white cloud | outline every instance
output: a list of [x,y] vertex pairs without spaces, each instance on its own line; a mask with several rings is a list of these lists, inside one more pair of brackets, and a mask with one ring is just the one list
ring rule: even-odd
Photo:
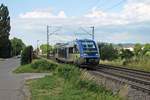
[[122,13],[126,19],[126,20],[130,20],[131,22],[134,21],[138,21],[136,22],[141,21],[145,21],[150,20],[150,13],[147,12],[150,12],[150,4],[144,3],[130,3],[126,5],[125,5],[123,10]]
[[64,11],[61,11],[57,14],[56,15],[54,14],[53,13],[51,9],[46,9],[48,10],[44,9],[39,9],[37,10],[36,10],[29,12],[24,13],[19,15],[20,18],[28,19],[32,19],[37,18],[35,19],[43,18],[41,19],[48,18],[67,18],[67,17]]
[[129,33],[125,32],[127,33],[121,33],[117,34],[119,33],[114,33],[107,37],[109,38],[106,38],[112,42],[117,43],[121,41],[124,42],[130,40],[131,40],[135,41],[136,39],[136,41],[139,40],[139,36],[136,35],[135,37],[135,34]]
[[64,11],[60,11],[58,15],[58,18],[67,18],[67,17]]
[[150,1],[148,0],[127,0],[127,3],[150,3]]
[[[107,29],[101,29],[100,31],[96,31],[97,35],[103,32],[103,34],[110,32],[108,36],[107,35],[102,38],[102,35],[98,36],[99,35],[96,36],[97,40],[108,40],[114,42],[126,41],[130,40],[141,41],[144,37],[147,43],[148,40],[149,42],[149,38],[145,38],[146,36],[141,36],[141,39],[139,34],[138,36],[137,36],[135,31],[137,27],[130,26],[132,23],[132,25],[136,25],[136,23],[141,23],[143,24],[137,28],[139,29],[144,26],[149,28],[149,26],[142,23],[150,21],[150,3],[145,3],[150,0],[143,0],[143,2],[138,2],[138,0],[134,0],[134,3],[132,0],[128,0],[128,1],[124,6],[121,12],[105,12],[101,10],[96,8],[92,8],[90,12],[84,15],[71,17],[72,16],[67,16],[63,10],[59,11],[56,15],[52,9],[46,8],[48,9],[40,9],[20,14],[19,17],[12,22],[12,32],[15,33],[20,33],[24,32],[24,34],[28,34],[28,36],[32,36],[33,34],[33,37],[41,38],[43,40],[45,39],[46,27],[46,25],[63,26],[65,26],[62,28],[65,28],[66,30],[61,33],[67,33],[67,35],[60,35],[54,36],[52,37],[52,41],[58,41],[56,40],[63,41],[69,41],[75,38],[71,35],[77,31],[78,33],[77,27],[84,26],[96,26],[96,28],[100,28],[103,27]],[[32,38],[32,37],[28,39],[28,37],[25,38],[29,40],[28,42],[33,39]],[[70,30],[67,29],[66,28],[70,27]],[[117,31],[117,30],[122,30],[118,32]],[[20,35],[20,37],[24,37],[22,36]],[[134,33],[136,34],[132,34],[132,33]],[[131,32],[130,30],[131,27]]]
[[75,40],[75,37],[72,35],[58,34],[56,35],[51,35],[50,38],[50,43],[54,45],[54,44],[59,43],[64,43],[70,41]]
[[147,1],[145,0],[145,2],[137,2],[137,0],[130,2],[129,1],[131,0],[129,0],[127,4],[125,4],[121,12],[106,12],[105,10],[105,12],[99,9],[95,9],[97,8],[95,6],[89,13],[84,16],[88,18],[93,18],[94,21],[96,17],[97,22],[100,24],[99,22],[107,24],[115,24],[113,25],[120,24],[128,24],[136,22],[145,21],[150,21],[150,13],[147,12],[150,12],[150,3],[144,3]]
[[41,23],[41,19],[43,20],[47,20],[49,22],[53,22],[58,24],[73,25],[95,25],[99,26],[104,25],[123,25],[137,22],[146,21],[150,21],[150,13],[147,12],[150,12],[150,5],[149,3],[133,2],[135,3],[127,2],[129,3],[125,4],[121,12],[105,12],[101,10],[96,8],[97,7],[93,7],[90,12],[82,16],[75,17],[67,16],[63,10],[58,12],[58,14],[54,14],[52,10],[50,8],[49,10],[43,9],[36,10],[24,13],[19,15],[19,18],[24,19],[32,19],[32,21],[34,21],[33,19],[39,19]]
[[106,15],[107,14],[102,11],[96,9],[96,7],[93,7],[91,11],[87,14],[86,13],[85,17],[94,18],[98,18],[106,16]]

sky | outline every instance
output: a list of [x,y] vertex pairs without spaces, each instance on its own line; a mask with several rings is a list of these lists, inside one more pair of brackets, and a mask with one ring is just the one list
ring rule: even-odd
[[95,41],[103,42],[120,43],[150,43],[150,0],[0,0],[0,4],[2,3],[8,7],[11,19],[11,25],[10,38],[16,37],[21,39],[28,45],[33,45],[35,48],[38,39],[40,44],[46,43],[46,26],[49,25],[49,33],[56,33],[49,36],[50,40],[50,44],[54,44],[58,42],[66,42],[74,40],[74,39],[91,38],[91,33],[92,31],[90,27],[93,26],[95,27]]

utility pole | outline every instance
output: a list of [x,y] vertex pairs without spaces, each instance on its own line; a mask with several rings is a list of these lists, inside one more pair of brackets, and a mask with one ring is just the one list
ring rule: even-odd
[[49,58],[49,26],[47,24],[47,58]]
[[39,47],[38,46],[39,40],[37,40],[37,50]]
[[39,52],[39,49],[38,44],[39,40],[37,40],[37,56]]
[[92,36],[93,41],[95,37],[94,38],[95,32],[95,27],[93,26],[89,28],[92,28],[92,35],[91,33]]
[[92,40],[96,39],[95,38],[94,34],[95,36],[95,28],[96,27],[92,26],[88,28],[92,28],[92,32],[93,33],[89,32],[83,28],[81,26],[80,29],[82,30],[86,33],[90,35],[91,37],[92,35]]
[[51,27],[52,29],[52,26],[48,26],[47,24],[47,58],[49,58],[49,52],[50,54],[49,50],[50,52],[49,47],[49,36],[51,35],[58,34],[56,32],[60,30],[61,27],[59,27],[55,30],[53,32],[49,32],[49,28]]

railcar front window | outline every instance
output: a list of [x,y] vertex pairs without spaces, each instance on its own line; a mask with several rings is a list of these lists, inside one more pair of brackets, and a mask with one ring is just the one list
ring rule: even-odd
[[95,43],[91,41],[85,41],[81,43],[84,49],[96,49]]

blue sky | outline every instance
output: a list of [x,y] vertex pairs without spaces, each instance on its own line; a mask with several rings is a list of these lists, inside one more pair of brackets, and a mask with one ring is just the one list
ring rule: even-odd
[[[81,28],[81,27],[90,32],[91,32],[90,26],[95,26],[95,40],[103,42],[124,43],[150,43],[150,14],[147,12],[150,12],[150,4],[149,0],[1,0],[0,3],[3,3],[8,6],[11,18],[11,38],[16,37],[21,38],[27,45],[31,44],[35,46],[37,40],[40,40],[40,44],[46,43],[46,24],[53,26],[50,30],[50,32],[56,31],[58,26],[61,27],[57,35],[50,36],[50,43],[55,44],[53,43],[60,42],[65,42],[70,41],[76,38],[92,38],[88,35],[83,35],[85,32]],[[76,35],[73,33],[82,33],[82,35]]]
[[[26,12],[29,11],[40,8],[42,8],[40,9],[45,8],[51,7],[56,10],[54,11],[57,12],[60,10],[64,10],[68,15],[73,16],[79,16],[83,14],[84,13],[85,13],[90,10],[94,7],[97,6],[97,7],[105,10],[106,9],[111,7],[115,5],[120,2],[117,0],[37,0],[39,1],[35,0],[2,0],[1,3],[3,3],[7,5],[10,11],[11,16],[15,17],[16,16],[20,13]],[[114,10],[119,10],[126,1],[127,0],[122,0],[125,2],[119,3],[121,4],[113,9]]]

